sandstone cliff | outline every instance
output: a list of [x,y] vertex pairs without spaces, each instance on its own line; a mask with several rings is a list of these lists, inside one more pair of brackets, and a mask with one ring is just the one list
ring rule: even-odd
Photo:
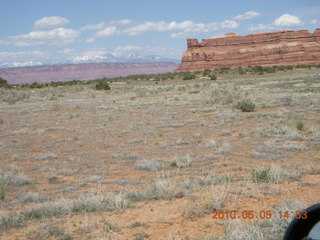
[[170,72],[177,68],[177,64],[169,62],[155,62],[151,63],[99,63],[81,64],[59,65],[55,65],[31,67],[7,68],[0,68],[0,77],[7,80],[11,84],[15,84],[39,82],[39,83],[57,81],[84,80],[92,80],[107,77],[114,77],[131,75],[136,74],[154,74]]
[[182,62],[176,71],[193,71],[218,68],[223,67],[229,67],[233,68],[241,66],[254,66],[259,65],[263,66],[284,65],[295,65],[304,64],[313,65],[320,64],[320,27],[312,35],[308,30],[293,31],[289,30],[264,33],[258,33],[246,35],[237,35],[233,33],[229,33],[223,36],[204,39],[199,43],[195,38],[187,39],[187,49],[182,58]]

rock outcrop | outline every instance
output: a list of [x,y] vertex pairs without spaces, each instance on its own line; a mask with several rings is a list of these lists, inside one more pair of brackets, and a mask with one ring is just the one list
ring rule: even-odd
[[229,68],[253,66],[294,65],[304,64],[311,65],[316,65],[320,64],[320,27],[313,34],[306,30],[294,31],[289,30],[264,33],[258,33],[246,35],[237,35],[233,33],[229,33],[225,35],[204,39],[199,43],[197,39],[192,38],[187,40],[187,50],[183,55],[182,62],[176,71],[193,71],[218,68],[223,67],[231,67]]
[[31,67],[5,68],[0,68],[0,76],[11,84],[31,83],[35,82],[42,83],[56,81],[84,80],[92,80],[107,77],[115,77],[139,74],[156,74],[170,72],[174,71],[178,65],[170,62],[154,62],[150,63],[100,63],[80,64],[58,65],[54,65]]

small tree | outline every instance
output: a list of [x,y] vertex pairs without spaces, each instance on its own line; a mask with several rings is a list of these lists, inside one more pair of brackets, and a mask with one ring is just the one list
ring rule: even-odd
[[0,77],[0,87],[7,87],[8,85],[7,81],[4,79]]
[[95,89],[98,90],[109,90],[111,89],[106,80],[107,79],[102,79],[104,80],[101,80],[96,84]]

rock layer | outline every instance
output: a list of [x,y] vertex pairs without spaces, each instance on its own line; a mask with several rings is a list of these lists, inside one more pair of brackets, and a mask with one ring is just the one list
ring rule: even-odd
[[223,67],[229,67],[233,68],[238,67],[254,66],[293,65],[305,64],[310,65],[316,65],[320,64],[320,27],[312,35],[308,30],[293,31],[289,30],[263,33],[258,33],[246,35],[237,35],[233,33],[229,33],[221,36],[204,39],[199,43],[197,39],[193,38],[187,39],[187,50],[183,55],[181,64],[175,71],[193,71],[218,68]]
[[45,82],[60,81],[81,80],[92,80],[107,77],[116,77],[137,74],[154,74],[170,72],[177,68],[177,64],[169,62],[155,62],[151,63],[99,63],[81,64],[59,65],[55,65],[31,67],[5,68],[0,68],[0,77],[7,80],[11,84],[31,83],[36,82],[41,83]]

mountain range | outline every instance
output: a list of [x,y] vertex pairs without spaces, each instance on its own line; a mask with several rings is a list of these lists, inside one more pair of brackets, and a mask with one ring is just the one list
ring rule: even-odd
[[117,56],[110,54],[98,55],[92,55],[78,56],[68,60],[60,62],[46,62],[32,61],[22,62],[24,63],[18,62],[6,62],[0,63],[0,68],[22,67],[41,66],[55,65],[68,64],[94,63],[136,63],[159,62],[171,62],[179,64],[181,60],[166,58],[155,55],[150,55],[146,56],[135,53],[130,54],[125,56]]

